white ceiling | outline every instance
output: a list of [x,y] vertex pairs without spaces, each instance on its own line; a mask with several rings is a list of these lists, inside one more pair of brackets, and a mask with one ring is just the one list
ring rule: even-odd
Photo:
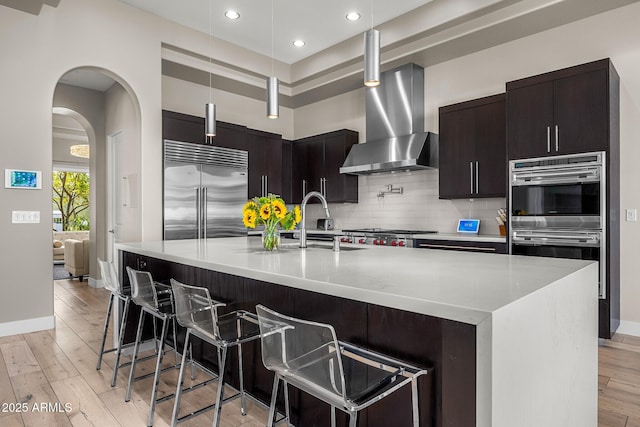
[[[130,5],[194,29],[268,56],[272,56],[272,3],[273,5],[273,55],[275,59],[290,64],[294,63],[311,55],[366,31],[371,26],[373,9],[373,24],[377,25],[409,12],[433,0],[275,0],[268,1],[241,0],[119,0]],[[230,20],[224,16],[225,10],[233,9],[240,13],[240,19]],[[359,12],[362,17],[357,21],[351,22],[346,19],[346,14],[353,11]],[[305,40],[306,45],[300,48],[293,46],[292,42],[297,39]],[[208,20],[210,7],[212,20]]]
[[101,72],[99,72],[89,69],[77,69],[68,72],[60,78],[59,82],[75,86],[96,90],[101,92],[105,92],[116,82],[111,78]]
[[[53,141],[53,162],[55,170],[80,170],[85,171],[89,166],[89,159],[75,157],[70,155],[70,146],[78,144],[88,144],[89,142],[87,133],[79,122],[72,117],[59,114],[53,114],[53,127],[52,131]],[[99,74],[97,72],[92,73]]]

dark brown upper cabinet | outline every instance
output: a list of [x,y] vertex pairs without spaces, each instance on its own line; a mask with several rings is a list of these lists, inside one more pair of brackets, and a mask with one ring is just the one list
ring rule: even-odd
[[[249,157],[249,180],[248,185],[249,197],[264,196],[271,193],[283,196],[283,148],[281,135],[255,130],[247,129],[247,149]],[[285,199],[286,203],[290,201]]]
[[611,95],[612,88],[618,80],[617,73],[608,59],[597,61],[515,81],[507,83],[507,131],[508,159],[528,158],[606,150],[609,146],[610,134],[610,115],[613,110],[609,104],[616,100]]
[[358,143],[358,133],[350,130],[340,130],[298,140],[292,143],[292,183],[291,187],[292,199],[295,203],[300,203],[306,193],[313,191],[317,191],[324,195],[328,202],[358,202],[358,185],[357,176],[340,174],[339,169],[342,165],[352,145]]
[[507,165],[506,158],[506,130],[505,94],[500,94],[439,108],[439,148],[440,152],[439,169],[439,197],[443,199],[497,197],[505,197]]
[[[163,139],[169,139],[179,141],[205,144],[204,118],[175,112],[163,110]],[[221,147],[232,148],[247,151],[247,128],[244,126],[223,122],[217,121],[216,126],[216,136],[211,140],[213,145]]]

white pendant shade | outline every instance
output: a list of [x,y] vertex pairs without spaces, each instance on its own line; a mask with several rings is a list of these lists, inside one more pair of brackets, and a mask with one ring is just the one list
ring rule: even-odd
[[214,137],[216,134],[216,108],[215,104],[211,103],[207,103],[205,106],[205,133],[207,137]]
[[370,30],[366,31],[364,37],[365,41],[364,58],[364,82],[365,86],[372,87],[378,86],[380,83],[380,31],[371,28]]
[[267,85],[267,117],[270,119],[277,119],[279,116],[279,82],[278,78],[274,77],[270,77],[266,79]]

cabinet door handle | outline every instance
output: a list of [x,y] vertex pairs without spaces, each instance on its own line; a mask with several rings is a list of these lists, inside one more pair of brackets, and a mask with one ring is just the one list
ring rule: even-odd
[[419,243],[417,247],[420,248],[445,249],[449,249],[461,251],[496,252],[496,248],[490,247],[463,246],[443,244],[439,244]]
[[550,126],[547,126],[547,152],[550,152],[551,150],[551,146],[550,137],[551,139],[550,132]]
[[559,126],[557,125],[555,125],[555,149],[557,153],[559,150]]
[[473,194],[474,190],[473,179],[473,162],[470,162],[470,194]]
[[303,199],[306,194],[307,192],[306,189],[306,180],[303,179],[302,182],[302,197]]
[[478,161],[476,161],[475,164],[475,193],[478,194],[479,192],[479,172]]

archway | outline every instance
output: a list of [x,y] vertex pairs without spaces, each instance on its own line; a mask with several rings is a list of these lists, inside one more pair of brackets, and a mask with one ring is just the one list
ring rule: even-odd
[[[140,169],[141,138],[140,113],[139,101],[130,86],[116,74],[107,70],[95,67],[78,67],[67,72],[59,79],[54,95],[52,113],[72,117],[86,130],[91,154],[89,158],[90,188],[90,269],[89,286],[100,286],[97,258],[111,259],[112,250],[110,245],[120,240],[140,240],[141,218],[141,210],[139,206],[116,204],[118,208],[125,211],[119,218],[125,222],[124,231],[129,234],[112,238],[108,230],[113,230],[111,223],[114,201],[114,189],[111,183],[117,180],[111,175],[114,170],[118,170],[126,176],[136,176]],[[120,135],[119,141],[123,143],[120,158],[112,158],[108,144],[114,134]],[[124,167],[114,168],[112,163],[123,163]],[[133,189],[137,194],[138,188]]]

